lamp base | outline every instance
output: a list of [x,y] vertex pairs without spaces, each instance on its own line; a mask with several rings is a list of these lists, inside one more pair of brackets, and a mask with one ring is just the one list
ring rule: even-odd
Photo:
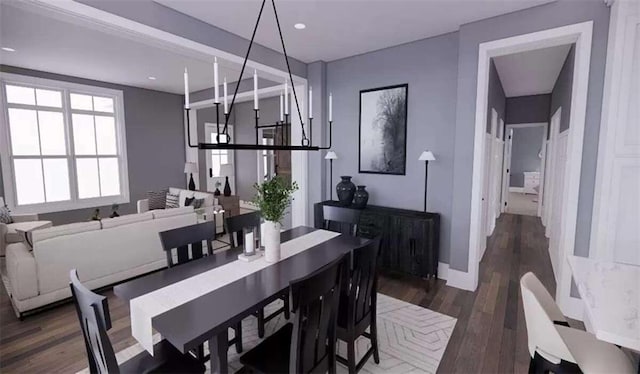
[[193,174],[191,172],[190,176],[190,180],[188,184],[188,190],[195,191],[196,189],[195,183],[193,178]]

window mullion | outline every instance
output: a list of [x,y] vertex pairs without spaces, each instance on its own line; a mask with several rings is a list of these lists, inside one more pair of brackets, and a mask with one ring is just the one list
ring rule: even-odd
[[[96,155],[96,164],[98,171],[98,185],[99,197],[102,197],[101,184],[100,162],[98,148],[97,135],[96,116],[95,114],[91,117],[93,118],[94,132],[94,140]],[[95,103],[94,106],[95,108]]]
[[75,202],[79,200],[79,195],[77,183],[77,172],[75,158],[75,147],[73,131],[73,123],[70,105],[70,89],[63,89],[63,102],[65,122],[65,127],[67,131],[67,151],[68,163],[69,177],[71,201]]
[[40,115],[39,111],[35,108],[36,116],[36,121],[38,138],[39,152],[40,165],[41,169],[42,183],[44,201],[46,204],[47,200],[47,189],[45,180],[44,165],[43,159],[42,156],[42,140],[40,128]]

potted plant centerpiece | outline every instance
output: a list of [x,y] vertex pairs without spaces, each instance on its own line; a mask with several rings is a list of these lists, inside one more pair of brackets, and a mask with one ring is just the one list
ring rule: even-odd
[[289,184],[279,177],[276,176],[271,179],[260,184],[256,183],[254,187],[257,193],[253,200],[260,210],[261,214],[265,221],[262,232],[262,240],[265,250],[265,260],[268,262],[277,262],[280,258],[280,236],[281,222],[284,216],[286,209],[290,206],[292,199],[292,194],[299,188],[296,182]]

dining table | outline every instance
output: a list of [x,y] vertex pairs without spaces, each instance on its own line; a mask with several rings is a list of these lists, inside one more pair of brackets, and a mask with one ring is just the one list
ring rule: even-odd
[[611,261],[588,258],[577,256],[569,256],[568,261],[581,298],[583,302],[587,328],[599,339],[631,350],[640,353],[640,266]]
[[208,342],[210,355],[211,372],[228,373],[227,352],[229,348],[228,329],[280,297],[287,289],[292,281],[306,276],[366,243],[366,239],[303,226],[281,232],[281,260],[269,264],[263,258],[250,262],[239,260],[238,255],[242,253],[242,247],[231,248],[173,267],[164,269],[114,286],[114,295],[129,303],[133,337],[153,355],[153,330],[158,333],[182,353],[189,352]]

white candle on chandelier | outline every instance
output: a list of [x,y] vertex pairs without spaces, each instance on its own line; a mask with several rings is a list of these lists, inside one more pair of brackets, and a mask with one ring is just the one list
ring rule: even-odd
[[284,90],[284,111],[285,115],[287,115],[289,114],[288,101],[288,85],[287,81],[285,81]]
[[214,101],[215,103],[219,103],[219,83],[218,70],[218,66],[217,57],[215,57],[214,60]]
[[228,114],[228,100],[227,95],[228,97],[227,85],[226,76],[223,80],[223,91],[224,99],[223,97],[224,105],[224,113],[227,114]]
[[309,118],[313,119],[312,95],[312,88],[310,85],[309,92]]
[[329,97],[329,121],[332,122],[332,95],[330,92]]
[[188,73],[187,68],[185,68],[184,74],[184,78],[185,98],[185,109],[189,109],[190,108],[189,103],[189,90],[188,77]]
[[282,121],[284,120],[283,105],[284,100],[283,99],[283,95],[281,92],[279,97],[280,99],[280,121]]
[[258,109],[258,81],[257,70],[254,70],[253,82],[254,84],[254,109]]

